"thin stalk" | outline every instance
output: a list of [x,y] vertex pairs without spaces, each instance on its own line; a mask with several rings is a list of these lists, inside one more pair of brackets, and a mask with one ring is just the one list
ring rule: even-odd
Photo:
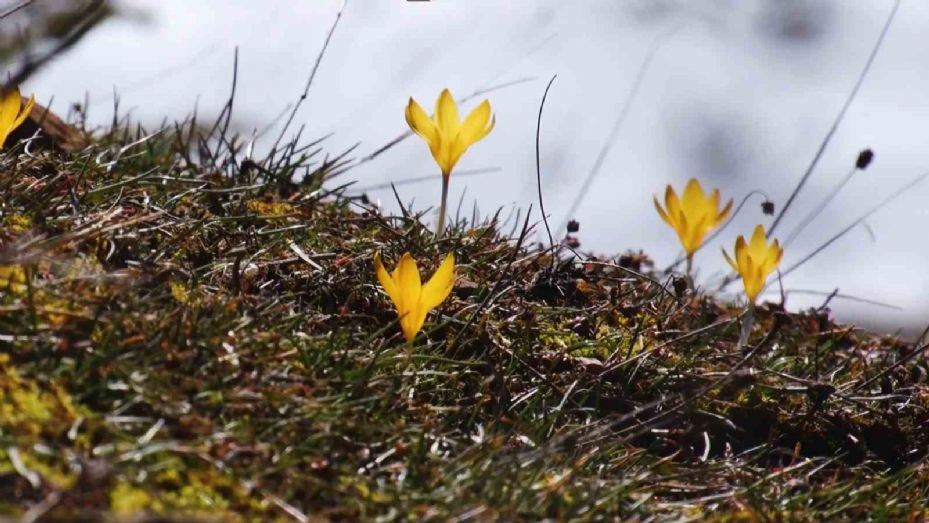
[[880,202],[871,208],[857,219],[852,222],[845,228],[831,237],[803,258],[786,269],[782,271],[782,278],[799,268],[842,237],[859,225],[863,223],[872,215],[897,198],[908,193],[911,188],[929,178],[929,171],[914,179]]
[[686,275],[688,286],[695,294],[696,292],[695,284],[692,271],[693,267],[693,253],[688,253],[686,257]]
[[446,221],[447,203],[449,180],[450,176],[443,175],[442,180],[442,193],[438,221],[436,229],[436,238],[438,239],[443,235]]
[[415,335],[414,338],[409,340],[406,340],[404,344],[404,349],[406,357],[406,365],[412,369],[414,376],[415,374],[415,369],[413,365],[412,359],[414,348]]
[[608,155],[615,144],[625,121],[642,86],[645,78],[661,47],[669,41],[684,25],[680,23],[669,31],[658,36],[652,43],[645,56],[627,93],[611,129],[581,187],[564,216],[563,222],[557,230],[564,231],[569,220],[573,218],[576,212],[585,198],[594,180],[600,171]]
[[749,304],[744,315],[741,327],[740,337],[738,343],[737,350],[741,352],[747,346],[754,323],[755,319],[755,305],[753,301],[749,303]]
[[831,203],[838,194],[849,182],[859,169],[855,166],[842,180],[829,194],[820,205],[816,206],[799,224],[787,237],[782,245],[787,248],[799,234],[818,217],[821,212]]
[[825,136],[807,169],[795,187],[769,229],[768,234],[773,234],[787,211],[812,174],[826,149],[861,87],[887,34],[900,5],[900,0],[896,0],[876,41],[852,89],[840,110],[830,129]]
[[545,89],[539,108],[535,140],[535,154],[538,196],[540,209],[552,252],[551,261],[551,268],[554,268],[556,257],[556,249],[548,222],[544,206],[544,202],[541,181],[540,156],[540,142],[541,120],[544,106],[547,96],[552,85],[558,74],[552,76]]

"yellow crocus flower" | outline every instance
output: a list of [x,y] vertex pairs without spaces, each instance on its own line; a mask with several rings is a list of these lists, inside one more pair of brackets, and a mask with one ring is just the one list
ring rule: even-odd
[[742,278],[745,291],[750,304],[753,304],[763,288],[769,274],[774,271],[780,262],[783,254],[783,250],[775,238],[769,245],[763,225],[757,225],[749,242],[741,234],[737,239],[735,246],[735,261],[730,257],[723,248],[723,254],[727,262]]
[[665,193],[665,208],[660,205],[657,197],[653,197],[654,204],[661,218],[675,230],[686,253],[689,261],[703,242],[707,234],[722,223],[729,216],[733,203],[732,199],[720,210],[720,193],[717,188],[708,197],[698,180],[691,178],[683,191],[683,197],[679,199],[671,185],[667,186]]
[[31,112],[35,102],[34,96],[30,96],[29,100],[23,106],[22,97],[18,87],[14,87],[10,89],[3,89],[0,93],[0,149],[4,146],[7,138],[11,132],[21,125]]
[[469,113],[463,122],[459,118],[458,107],[449,90],[444,88],[437,100],[434,115],[431,119],[420,105],[411,96],[406,109],[405,116],[411,130],[426,141],[435,160],[445,177],[449,176],[456,163],[469,147],[489,134],[495,124],[495,118],[491,113],[489,101],[485,100]]
[[489,101],[485,100],[469,113],[464,121],[460,120],[457,105],[448,89],[444,89],[437,100],[433,117],[429,117],[420,105],[411,97],[405,111],[406,120],[412,131],[421,137],[428,145],[432,155],[439,167],[443,176],[442,197],[436,234],[441,235],[444,227],[449,178],[453,168],[464,153],[469,147],[489,134],[495,125],[495,118],[492,114]]
[[452,290],[455,281],[454,266],[454,256],[449,253],[428,282],[422,284],[419,270],[415,261],[409,253],[404,254],[395,270],[389,274],[381,262],[380,253],[375,253],[374,260],[377,277],[382,287],[395,306],[400,320],[401,329],[407,341],[413,340],[422,327],[427,313],[442,303]]

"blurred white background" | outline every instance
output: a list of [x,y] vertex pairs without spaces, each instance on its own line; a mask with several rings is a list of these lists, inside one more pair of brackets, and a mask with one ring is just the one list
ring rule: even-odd
[[[542,170],[546,205],[554,226],[561,223],[608,136],[650,47],[662,41],[601,171],[578,212],[582,250],[608,254],[642,248],[663,268],[679,254],[676,236],[656,215],[650,199],[669,182],[680,188],[692,176],[738,200],[753,189],[763,189],[780,207],[806,168],[851,89],[894,3],[890,0],[593,0],[575,3],[558,0],[432,0],[349,0],[308,99],[296,117],[309,139],[332,133],[327,149],[335,153],[360,141],[359,156],[373,151],[406,129],[402,111],[409,95],[429,107],[444,86],[460,97],[487,86],[528,78],[535,79],[487,94],[498,118],[495,131],[466,154],[457,169],[498,168],[496,173],[453,178],[450,201],[457,202],[463,190],[467,214],[475,202],[484,213],[535,202],[534,132],[538,107],[546,81],[557,72],[542,124]],[[109,122],[114,90],[134,119],[155,127],[163,118],[182,119],[196,106],[203,117],[216,116],[229,94],[234,46],[240,46],[239,78],[234,123],[243,133],[264,127],[299,96],[341,0],[124,0],[116,4],[121,11],[23,87],[64,114],[69,103],[89,98],[92,121]],[[810,182],[778,231],[783,237],[848,172],[861,148],[871,147],[877,156],[784,254],[787,267],[901,185],[929,169],[929,2],[904,0],[871,71]],[[929,245],[927,234],[929,184],[925,182],[867,221],[875,237],[859,227],[784,281],[786,288],[833,292],[895,304],[901,311],[836,298],[830,306],[840,319],[888,331],[918,332],[929,319]],[[437,172],[424,143],[410,138],[349,175],[363,187]],[[748,234],[755,223],[770,224],[755,199],[721,237],[728,249],[737,233]],[[422,209],[438,202],[439,176],[433,182],[400,186],[401,197]],[[697,254],[700,281],[711,282],[725,270],[718,244]],[[821,304],[825,296],[792,294],[787,301],[791,310]],[[370,193],[392,209],[390,190]],[[277,134],[271,132],[259,146],[269,146]]]

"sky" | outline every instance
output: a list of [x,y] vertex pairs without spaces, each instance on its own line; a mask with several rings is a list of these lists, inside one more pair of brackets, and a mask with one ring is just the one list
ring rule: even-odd
[[[452,178],[450,201],[487,213],[536,203],[535,128],[539,104],[547,81],[557,74],[544,111],[541,132],[541,169],[545,206],[554,225],[576,217],[583,250],[605,255],[643,248],[663,268],[680,254],[675,234],[657,217],[650,200],[668,184],[681,188],[691,176],[739,201],[753,190],[762,190],[780,207],[813,158],[854,84],[894,3],[890,0],[592,0],[577,2],[553,0],[433,0],[425,3],[394,0],[348,0],[307,100],[296,117],[308,139],[333,134],[324,142],[333,154],[360,142],[359,155],[374,151],[407,129],[402,113],[410,95],[428,108],[445,86],[458,98],[498,85],[512,83],[463,104],[466,111],[486,96],[494,109],[497,125],[489,137],[469,149],[457,170],[494,168],[494,172]],[[114,90],[133,119],[154,126],[164,119],[181,119],[196,107],[201,116],[216,115],[228,97],[235,47],[240,53],[234,124],[244,133],[267,127],[299,94],[343,1],[247,0],[125,0],[117,2],[122,12],[23,86],[64,113],[69,102],[89,99],[91,120],[104,125],[112,116]],[[785,267],[800,259],[884,197],[929,170],[929,66],[929,2],[904,0],[866,79],[811,178],[778,231],[786,235],[848,173],[861,149],[873,148],[876,161],[859,174],[785,252]],[[928,181],[910,190],[784,280],[790,310],[821,305],[825,296],[798,291],[832,292],[895,305],[903,310],[835,298],[829,305],[839,319],[889,331],[920,332],[929,319]],[[360,188],[436,173],[436,180],[397,187],[402,198],[420,210],[437,205],[440,180],[425,144],[413,137],[345,176]],[[719,249],[771,219],[760,212],[760,199],[753,199],[718,240],[696,255],[697,280],[709,288],[726,270]],[[607,141],[612,145],[579,208],[569,215],[571,205]],[[611,133],[649,53],[653,55],[612,142]],[[391,192],[377,189],[369,194],[390,212],[394,206]],[[271,131],[255,147],[267,147],[277,135]]]

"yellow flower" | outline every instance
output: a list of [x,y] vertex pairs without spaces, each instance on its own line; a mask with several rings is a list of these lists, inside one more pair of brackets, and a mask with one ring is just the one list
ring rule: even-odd
[[720,194],[718,188],[708,197],[699,182],[695,179],[691,179],[687,184],[683,193],[683,198],[679,199],[671,185],[667,186],[665,193],[665,208],[661,207],[656,197],[653,198],[656,209],[663,220],[676,231],[689,259],[700,246],[708,233],[722,223],[730,213],[733,203],[732,198],[720,212]]
[[405,117],[411,129],[426,141],[434,158],[441,170],[444,177],[448,177],[456,163],[469,147],[486,136],[493,129],[495,122],[489,102],[485,100],[469,113],[463,122],[459,118],[457,105],[448,89],[444,89],[437,100],[434,117],[430,118],[419,104],[411,97],[405,111]]
[[783,250],[776,239],[769,245],[767,241],[765,230],[762,225],[756,225],[751,240],[747,243],[741,234],[738,238],[735,245],[735,262],[723,249],[723,255],[735,271],[739,273],[743,281],[745,292],[750,302],[753,303],[761,291],[768,276],[778,265],[782,258]]
[[454,270],[454,256],[450,253],[443,261],[430,280],[423,285],[421,281],[420,273],[416,263],[409,253],[404,254],[395,270],[389,275],[380,260],[380,253],[376,253],[374,259],[375,268],[379,282],[388,296],[393,301],[400,319],[400,325],[406,340],[411,341],[423,326],[427,313],[438,306],[446,299],[453,287],[455,279]]
[[17,86],[11,89],[2,89],[2,93],[0,93],[0,149],[4,146],[7,138],[11,132],[21,125],[31,112],[36,100],[32,95],[23,107],[22,96]]

